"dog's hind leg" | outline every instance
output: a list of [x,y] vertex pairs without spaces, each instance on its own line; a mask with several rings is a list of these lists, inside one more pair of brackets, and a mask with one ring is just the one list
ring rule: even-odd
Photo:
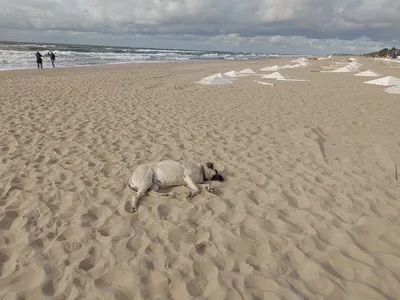
[[153,183],[150,188],[148,192],[148,195],[155,196],[171,196],[174,194],[172,193],[164,193],[158,192],[159,188],[159,185],[155,183]]
[[133,195],[132,200],[131,212],[137,212],[138,208],[138,203],[140,199],[144,194],[145,196],[146,190],[140,189]]
[[195,196],[200,193],[200,190],[196,183],[194,182],[192,178],[188,176],[184,176],[184,180],[190,189],[191,190],[189,194],[186,198],[189,200],[193,198]]
[[138,209],[138,203],[141,197],[146,194],[146,193],[152,185],[153,173],[151,169],[147,168],[143,170],[142,171],[141,169],[139,174],[135,174],[134,182],[137,189],[137,192],[133,195],[132,200],[131,212],[136,212]]

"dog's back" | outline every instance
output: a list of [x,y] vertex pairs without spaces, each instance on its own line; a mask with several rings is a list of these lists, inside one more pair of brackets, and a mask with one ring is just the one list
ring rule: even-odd
[[157,184],[160,188],[164,187],[168,187],[181,185],[185,185],[184,177],[187,176],[191,177],[196,183],[202,183],[204,179],[201,169],[201,165],[195,162],[186,162],[182,163],[172,160],[164,160],[159,162],[143,164],[138,166],[133,172],[129,181],[129,185],[132,189],[136,190],[147,183],[150,182]]
[[161,187],[167,187],[179,185],[183,185],[184,183],[183,176],[184,178],[184,168],[181,163],[173,160],[165,160],[154,164],[152,168],[153,172],[153,182],[157,183]]

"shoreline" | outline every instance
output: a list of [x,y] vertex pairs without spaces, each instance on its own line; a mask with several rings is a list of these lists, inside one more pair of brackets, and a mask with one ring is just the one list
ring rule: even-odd
[[[55,67],[57,68],[63,68],[90,67],[104,66],[113,65],[132,65],[141,64],[164,63],[189,63],[200,62],[223,61],[243,61],[264,60],[287,59],[291,59],[301,57],[311,57],[313,56],[299,55],[292,55],[294,56],[278,57],[272,57],[266,58],[264,57],[260,58],[242,59],[200,59],[186,60],[178,61],[180,60],[172,61],[146,61],[134,62],[128,63],[130,62],[112,63],[103,64],[83,65],[61,66]],[[29,70],[36,69],[37,71],[37,67],[30,68],[22,68],[4,69],[0,69],[0,72],[9,71]],[[53,69],[51,65],[42,69]],[[57,64],[57,59],[56,62]]]

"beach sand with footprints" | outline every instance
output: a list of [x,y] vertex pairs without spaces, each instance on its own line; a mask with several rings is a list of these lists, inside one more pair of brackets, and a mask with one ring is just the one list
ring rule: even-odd
[[[400,187],[395,175],[395,164],[400,165],[400,95],[385,93],[382,87],[362,83],[370,79],[349,73],[320,73],[328,65],[346,58],[333,56],[330,60],[310,60],[308,66],[278,70],[285,78],[306,79],[302,82],[282,81],[251,75],[234,79],[231,85],[202,85],[195,83],[208,75],[250,68],[258,74],[270,74],[259,70],[268,66],[290,64],[291,59],[267,61],[226,61],[123,65],[0,72],[0,299],[216,299],[289,299],[330,300],[349,299],[397,299],[400,293]],[[127,185],[130,174],[138,164],[163,159],[211,161],[225,178],[226,182],[214,183],[218,194],[202,193],[187,202],[188,187],[172,188],[176,195],[169,197],[143,197],[137,213],[128,212],[133,192]],[[381,62],[358,58],[363,70],[371,70],[385,76],[399,76],[397,70]],[[270,82],[276,86],[260,84],[256,81]]]

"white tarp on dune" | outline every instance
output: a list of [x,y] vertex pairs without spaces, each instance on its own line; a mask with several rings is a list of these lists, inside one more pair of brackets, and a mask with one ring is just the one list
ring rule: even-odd
[[378,78],[380,79],[371,80],[363,83],[370,84],[381,85],[385,86],[389,86],[400,85],[400,78],[395,77],[391,76],[386,76],[388,77]]
[[225,73],[223,74],[232,78],[247,76],[248,74],[241,73],[237,71],[233,70]]
[[268,66],[261,69],[259,70],[262,71],[275,71],[279,69],[278,65],[273,65],[275,66]]
[[282,76],[279,72],[275,72],[270,74],[262,76],[261,78],[270,79],[275,79],[281,81],[298,81],[296,82],[305,81],[310,81],[308,80],[298,79],[286,78]]
[[303,66],[303,67],[307,66],[311,64],[308,60],[307,58],[300,58],[295,61],[298,65],[299,63],[299,66]]
[[363,65],[357,62],[353,62],[349,63],[346,67],[349,67],[347,68],[357,71],[360,69],[361,69],[362,66]]
[[304,67],[310,65],[310,63],[305,61],[304,62],[300,62],[298,63],[300,67],[301,66]]
[[205,85],[214,85],[229,84],[233,83],[230,79],[229,81],[229,77],[223,74],[219,73],[217,74],[206,77],[203,78],[199,81],[197,83]]
[[296,63],[300,62],[304,62],[308,61],[308,59],[304,57],[300,57],[302,58],[297,58],[296,60],[292,60],[292,62],[296,62]]
[[333,56],[331,55],[323,57],[318,57],[317,60],[326,60],[331,58]]
[[279,78],[276,80],[281,81],[286,81],[301,82],[308,81],[310,80],[298,79],[283,78],[283,79],[281,78],[280,80]]
[[256,82],[260,84],[272,86],[275,86],[275,84],[271,83],[264,82],[255,80],[253,81]]
[[342,67],[331,71],[330,72],[338,73],[347,72],[352,72],[352,71],[349,67],[345,66],[346,67]]
[[377,73],[370,70],[368,70],[361,72],[353,75],[355,76],[359,76],[374,77],[380,76],[381,75]]
[[267,75],[262,76],[261,78],[277,79],[285,79],[279,72],[275,72]]
[[240,73],[245,74],[255,74],[255,73],[252,69],[248,68],[241,70]]
[[[344,66],[334,70],[330,71],[321,71],[324,72],[329,72],[340,73],[344,73],[360,71],[362,64],[356,62],[352,62],[350,63],[349,63]],[[342,63],[337,63],[337,65],[342,65]],[[325,67],[325,68],[329,68],[332,66],[327,66],[329,67]],[[324,66],[321,67],[324,68]]]
[[294,68],[299,67],[299,64],[295,64],[297,65],[285,65],[280,67],[280,69],[290,69]]
[[400,94],[400,85],[395,85],[384,89],[385,91],[386,92],[392,94]]

